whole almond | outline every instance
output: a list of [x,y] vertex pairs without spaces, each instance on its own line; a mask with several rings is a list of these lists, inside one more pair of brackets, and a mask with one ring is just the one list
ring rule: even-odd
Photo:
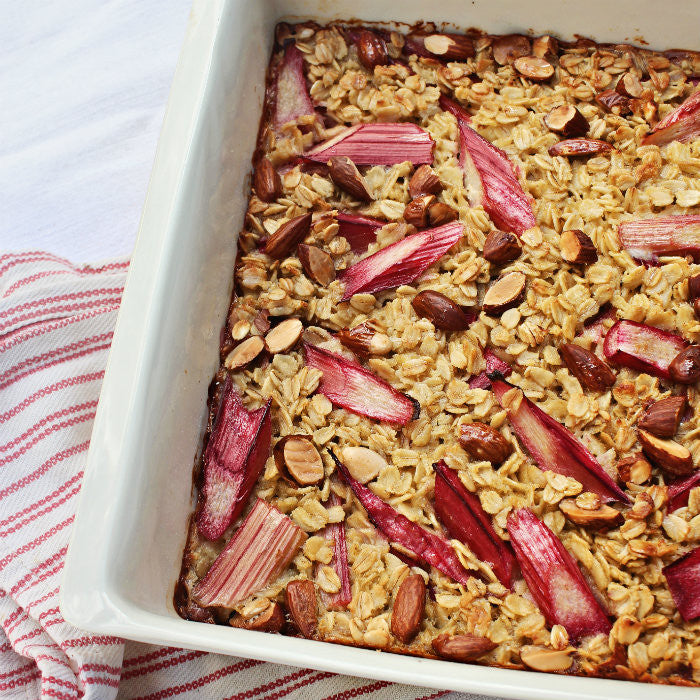
[[469,634],[463,634],[451,636],[447,634],[441,634],[432,641],[432,646],[436,653],[445,658],[456,661],[463,662],[472,662],[496,648],[497,644],[485,637],[480,637]]
[[313,582],[309,580],[293,580],[288,583],[286,587],[286,601],[288,610],[293,621],[301,634],[307,638],[311,638],[315,635],[317,624],[317,603],[315,586]]
[[406,577],[402,582],[396,595],[391,616],[391,631],[402,643],[409,644],[418,632],[424,616],[426,587],[423,577],[419,574],[414,574]]
[[573,663],[573,659],[566,650],[558,650],[530,645],[526,645],[520,648],[520,657],[525,665],[534,670],[546,672],[562,672],[568,670]]
[[343,463],[350,473],[352,477],[361,483],[365,484],[375,479],[382,470],[388,467],[386,460],[379,454],[368,448],[360,446],[348,446],[343,449],[341,454]]
[[355,43],[360,63],[366,68],[372,72],[377,65],[386,65],[388,62],[388,54],[386,44],[383,38],[369,30],[361,29],[356,32],[356,38]]
[[641,452],[635,454],[621,459],[617,464],[618,477],[621,482],[639,485],[647,482],[651,478],[652,470],[651,465]]
[[429,207],[436,201],[434,194],[426,194],[420,195],[407,204],[404,210],[404,219],[406,223],[421,228],[428,226]]
[[285,352],[294,346],[301,336],[303,329],[303,325],[300,319],[294,318],[290,318],[283,321],[271,329],[265,336],[265,342],[268,352],[273,354]]
[[590,264],[596,262],[598,258],[597,251],[591,239],[582,230],[567,230],[562,232],[560,239],[560,245],[561,255],[564,260],[573,264]]
[[228,354],[224,361],[224,365],[227,369],[234,370],[241,368],[257,357],[263,349],[265,344],[263,340],[260,336],[251,336],[234,347]]
[[439,226],[457,220],[459,217],[459,212],[454,208],[444,202],[434,201],[428,206],[428,224],[431,226]]
[[678,354],[671,362],[668,369],[671,379],[679,383],[686,384],[693,384],[700,381],[700,345],[690,345]]
[[569,370],[586,388],[596,391],[604,391],[613,386],[616,380],[616,375],[597,355],[582,347],[573,343],[564,343],[559,349],[563,360]]
[[329,173],[332,180],[338,187],[357,199],[364,202],[372,201],[372,197],[368,190],[366,183],[353,161],[348,156],[334,156],[328,161]]
[[316,484],[324,479],[324,467],[320,454],[308,436],[302,435],[292,435],[281,438],[275,445],[273,454],[278,472],[286,481],[304,486]]
[[548,61],[557,57],[559,49],[558,40],[548,35],[544,35],[534,39],[532,43],[532,54],[537,57],[547,59]]
[[646,456],[661,469],[672,475],[685,475],[694,470],[691,452],[684,446],[674,441],[659,438],[644,430],[638,430],[639,441]]
[[597,139],[581,138],[576,138],[561,141],[548,148],[548,152],[550,156],[574,157],[583,157],[612,151],[612,146],[608,142]]
[[495,37],[492,42],[492,48],[494,60],[500,65],[504,65],[512,63],[519,57],[531,54],[531,45],[529,39],[522,35],[511,34]]
[[608,529],[620,525],[624,520],[622,513],[608,505],[602,504],[596,509],[592,510],[579,507],[575,499],[568,498],[561,501],[559,505],[560,509],[570,521],[591,530],[595,530]]
[[278,259],[282,258],[289,254],[309,233],[311,224],[312,216],[310,212],[296,217],[281,225],[269,238],[264,248],[264,252],[271,257]]
[[411,303],[417,315],[431,321],[436,328],[452,331],[468,329],[470,320],[458,305],[441,293],[431,290],[424,290],[415,296]]
[[526,278],[525,274],[519,271],[513,271],[499,278],[491,284],[484,295],[482,308],[488,315],[497,315],[510,308],[517,305],[524,295],[526,283]]
[[277,171],[268,158],[262,157],[258,162],[255,168],[254,175],[254,187],[257,197],[264,202],[271,202],[276,200],[280,195],[282,191],[282,184],[281,179]]
[[233,627],[266,632],[271,632],[275,633],[281,630],[285,622],[284,613],[281,605],[276,602],[272,602],[263,612],[253,618],[247,619],[243,618],[240,614],[236,614],[230,618],[229,623]]
[[414,198],[424,194],[438,194],[442,189],[442,185],[437,175],[429,165],[423,164],[416,169],[409,182],[408,188],[410,196]]
[[463,61],[474,56],[475,51],[473,42],[468,36],[457,34],[429,34],[422,37],[423,45],[426,50],[433,55],[444,60],[451,61]]
[[516,259],[521,255],[522,249],[519,241],[517,237],[514,233],[494,229],[488,234],[484,244],[483,255],[485,259],[497,265],[503,265]]
[[516,59],[513,63],[514,68],[522,75],[527,78],[536,81],[542,81],[547,80],[553,76],[554,72],[554,68],[546,59],[533,56],[523,56]]
[[512,454],[512,447],[506,440],[501,433],[489,425],[479,422],[464,424],[460,425],[459,442],[463,449],[474,459],[488,461],[494,466],[499,466]]
[[553,108],[544,118],[545,125],[551,130],[567,137],[573,137],[584,136],[588,133],[590,126],[587,120],[574,105],[565,104]]
[[326,288],[331,282],[335,280],[336,274],[332,258],[326,252],[315,246],[299,243],[297,250],[297,254],[305,273],[311,280]]
[[665,438],[673,437],[677,431],[682,417],[687,405],[687,400],[685,395],[671,396],[652,403],[638,422],[638,427],[658,437]]

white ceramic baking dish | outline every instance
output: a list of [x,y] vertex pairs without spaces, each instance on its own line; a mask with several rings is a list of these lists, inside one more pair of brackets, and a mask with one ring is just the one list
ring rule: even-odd
[[66,564],[60,609],[70,622],[92,632],[243,656],[392,681],[516,698],[584,700],[615,698],[620,700],[697,699],[698,690],[542,674],[422,659],[186,621],[177,616],[171,604],[192,504],[191,471],[205,423],[207,388],[218,363],[218,338],[229,300],[237,236],[245,208],[249,168],[262,103],[265,69],[271,48],[274,24],[281,19],[312,18],[322,21],[355,17],[370,21],[415,21],[427,19],[497,32],[523,31],[550,32],[569,39],[578,33],[604,41],[646,41],[657,48],[699,48],[700,3],[683,0],[536,0],[442,0],[438,3],[404,0],[400,3],[377,0],[255,0],[196,0],[174,81],[97,414],[79,508]]

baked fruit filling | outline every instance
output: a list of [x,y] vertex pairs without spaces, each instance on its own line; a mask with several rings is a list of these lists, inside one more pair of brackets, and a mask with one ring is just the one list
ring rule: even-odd
[[683,685],[700,685],[700,396],[700,55],[690,51],[662,52],[584,40],[564,44],[549,36],[438,33],[430,24],[405,33],[363,27],[279,24],[269,70],[248,209],[239,235],[234,294],[221,342],[221,366],[211,386],[209,424],[195,478],[197,497],[175,597],[176,609],[186,619],[467,663]]

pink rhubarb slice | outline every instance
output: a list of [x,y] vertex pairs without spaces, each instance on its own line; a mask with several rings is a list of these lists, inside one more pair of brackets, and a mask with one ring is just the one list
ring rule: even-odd
[[404,122],[400,123],[376,123],[360,124],[349,127],[335,137],[317,146],[305,154],[307,159],[325,163],[333,156],[347,156],[357,165],[380,165],[389,166],[408,161],[417,164],[432,163],[433,157],[432,152],[434,141],[428,132],[415,124]]
[[688,142],[700,136],[700,90],[696,90],[678,107],[671,112],[663,119],[655,125],[642,141],[644,145],[650,144],[663,145],[673,141]]
[[356,293],[373,293],[411,283],[460,240],[464,232],[464,227],[458,220],[435,228],[420,231],[392,244],[354,264],[341,273],[340,278],[345,285],[342,301],[347,301]]
[[689,498],[689,494],[692,489],[696,487],[700,487],[700,469],[683,478],[675,480],[668,485],[668,513],[672,512],[680,508],[687,506]]
[[440,106],[456,116],[460,134],[460,165],[464,173],[465,186],[471,207],[482,205],[495,225],[501,230],[510,231],[519,236],[537,225],[532,208],[532,200],[523,190],[518,180],[517,171],[505,153],[478,134],[469,124],[471,117],[460,106],[447,98],[441,97]]
[[504,395],[514,387],[496,376],[491,375],[492,388],[501,406],[506,408],[510,422],[516,434],[539,468],[545,471],[552,471],[575,479],[583,485],[584,491],[590,491],[598,494],[607,501],[631,502],[628,497],[584,446],[567,428],[551,417],[523,395],[519,404],[504,406]]
[[431,532],[411,521],[377,496],[368,488],[353,478],[347,469],[331,450],[331,454],[336,464],[340,475],[352,489],[358,499],[367,512],[370,519],[374,524],[388,539],[413,553],[419,561],[432,566],[459,583],[466,584],[470,576],[445,538]]
[[687,621],[700,617],[700,548],[699,546],[663,569],[663,573],[666,578],[670,592],[683,619]]
[[293,44],[289,44],[285,50],[284,58],[278,68],[275,90],[275,111],[274,118],[275,128],[279,129],[285,124],[296,121],[303,117],[315,115],[315,111],[308,89],[304,72],[304,62],[303,53]]
[[585,322],[582,330],[576,335],[589,339],[591,343],[591,349],[594,350],[595,354],[602,358],[604,357],[603,346],[603,340],[608,330],[607,322],[609,319],[616,320],[617,316],[614,308],[602,308],[596,315]]
[[[321,596],[328,610],[337,610],[347,608],[352,599],[352,595],[348,560],[347,545],[344,522],[329,523],[320,534],[326,540],[332,545],[333,555],[330,564],[337,574],[341,584],[339,591],[331,594],[321,592]],[[332,491],[326,505],[327,509],[342,504],[340,497]]]
[[337,217],[337,221],[339,226],[338,235],[344,237],[350,245],[353,252],[358,254],[365,252],[370,244],[376,241],[376,231],[387,223],[381,220],[363,216],[350,214],[343,212],[338,212]]
[[626,320],[620,320],[615,323],[606,334],[603,348],[606,358],[617,365],[627,367],[665,379],[670,379],[669,366],[676,356],[687,346],[687,342],[680,336],[645,324]]
[[507,363],[502,360],[489,349],[486,349],[483,354],[486,364],[486,369],[474,377],[469,380],[469,387],[473,389],[491,389],[491,382],[487,374],[498,372],[503,377],[507,377],[512,373],[512,369]]
[[416,400],[396,390],[383,380],[361,365],[342,356],[305,342],[304,349],[306,364],[319,370],[324,374],[317,390],[326,396],[332,403],[355,413],[379,420],[403,425],[417,418],[420,412],[420,406]]
[[522,508],[511,513],[506,521],[513,548],[525,580],[532,595],[550,627],[556,624],[564,626],[573,642],[585,637],[598,634],[608,634],[611,628],[610,621],[584,579],[574,559],[551,530],[528,509]]
[[258,498],[255,504],[222,552],[214,561],[206,575],[195,587],[193,593],[195,599],[200,605],[230,608],[271,583],[288,567],[306,539],[306,533],[272,505]]
[[197,516],[197,526],[201,535],[210,540],[218,539],[244,509],[269,454],[271,437],[270,399],[263,407],[255,411],[249,411],[243,406],[241,398],[230,377],[226,378],[220,403],[203,457],[204,473],[204,485],[200,496],[202,503]]
[[435,473],[435,511],[451,538],[459,540],[469,548],[477,558],[489,564],[500,582],[507,588],[511,588],[515,559],[507,544],[496,533],[488,516],[483,509],[478,497],[468,491],[459,478],[458,474],[447,466],[443,460],[434,465]]
[[634,259],[645,262],[656,263],[659,255],[692,255],[696,262],[700,261],[700,215],[676,215],[665,217],[650,218],[622,223],[618,229],[618,236],[622,247],[626,249]]

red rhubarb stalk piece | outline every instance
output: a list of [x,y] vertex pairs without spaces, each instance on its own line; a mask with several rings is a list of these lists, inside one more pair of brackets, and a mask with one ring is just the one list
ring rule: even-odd
[[359,364],[342,356],[305,342],[304,349],[306,364],[319,370],[323,373],[318,389],[320,393],[325,395],[332,403],[355,413],[379,420],[403,425],[417,418],[420,412],[420,406],[416,400],[398,391],[373,373]]
[[224,549],[214,562],[206,575],[194,588],[193,596],[200,605],[230,608],[270,584],[287,568],[305,541],[307,536],[293,521],[270,504],[258,498],[253,507]]
[[622,223],[618,229],[618,235],[621,246],[626,249],[634,259],[645,262],[656,263],[659,255],[692,255],[696,262],[700,261],[700,215],[676,215],[665,217],[650,218]]
[[532,209],[532,199],[523,191],[518,179],[518,172],[505,153],[478,134],[469,124],[471,119],[466,111],[448,98],[440,97],[440,107],[456,116],[460,133],[460,165],[464,173],[465,186],[470,205],[474,207],[482,205],[496,226],[501,230],[510,231],[519,236],[537,225]]
[[507,363],[502,360],[489,349],[485,349],[484,356],[486,364],[486,370],[469,380],[469,387],[473,389],[491,389],[491,382],[487,375],[496,372],[500,373],[502,377],[507,377],[512,373],[512,369]]
[[469,548],[477,558],[489,564],[500,582],[509,589],[512,584],[512,574],[515,563],[515,559],[507,544],[496,533],[488,516],[483,509],[478,497],[468,491],[459,478],[458,474],[447,466],[443,460],[433,465],[436,473],[435,484],[435,511],[451,538],[459,540]]
[[700,90],[696,90],[681,105],[671,112],[662,120],[656,124],[642,140],[643,145],[651,144],[662,145],[675,141],[688,142],[700,136]]
[[584,446],[567,428],[551,417],[523,395],[509,405],[504,405],[504,395],[514,387],[496,376],[491,374],[492,388],[501,406],[507,409],[509,420],[520,440],[541,470],[556,472],[575,479],[581,483],[585,491],[590,491],[598,494],[607,501],[631,502],[628,497]]
[[700,546],[686,554],[671,564],[663,568],[663,573],[666,578],[670,592],[683,619],[687,621],[700,617]]
[[370,244],[376,241],[376,231],[387,223],[381,220],[342,212],[338,212],[337,217],[337,221],[339,226],[338,235],[344,237],[348,242],[353,252],[357,254],[365,252]]
[[292,43],[285,48],[285,53],[277,72],[274,124],[276,129],[280,129],[285,124],[296,121],[302,117],[315,115],[315,110],[308,89],[304,72],[304,58],[300,50]]
[[197,526],[201,535],[210,540],[218,539],[244,509],[269,454],[271,437],[270,399],[263,407],[255,411],[249,411],[243,406],[241,398],[230,377],[226,378],[220,403],[208,443],[203,455],[204,475],[204,486],[200,495],[202,503],[197,516]]
[[692,489],[700,486],[700,469],[683,478],[678,479],[670,483],[668,487],[668,513],[672,512],[680,508],[687,506],[689,498],[689,494]]
[[669,367],[674,358],[687,346],[687,342],[680,336],[645,324],[626,320],[620,320],[615,323],[606,334],[603,348],[606,358],[617,365],[627,367],[665,379],[670,379]]
[[433,157],[432,152],[434,141],[428,132],[415,124],[404,122],[400,123],[375,123],[359,124],[349,127],[333,138],[320,144],[304,155],[308,159],[325,163],[333,156],[347,156],[357,165],[380,165],[389,166],[408,161],[417,164],[432,163]]
[[592,348],[599,357],[604,357],[602,341],[607,333],[608,329],[606,322],[609,319],[616,320],[616,311],[612,308],[607,307],[602,309],[596,315],[586,321],[582,329],[577,335],[589,339],[592,345]]
[[[334,610],[347,608],[352,599],[345,529],[344,521],[338,523],[329,523],[321,533],[322,537],[332,544],[333,556],[330,564],[338,575],[341,585],[339,591],[332,594],[320,592],[327,609]],[[327,508],[342,505],[342,499],[332,491],[326,504]]]
[[461,239],[465,229],[458,220],[435,228],[426,229],[398,241],[352,265],[340,274],[340,279],[346,284],[342,301],[347,301],[356,293],[373,293],[411,283]]
[[347,469],[331,450],[332,456],[337,466],[340,475],[352,489],[358,499],[367,512],[370,519],[374,524],[388,539],[411,552],[421,561],[438,569],[458,583],[466,584],[470,576],[464,568],[447,540],[443,537],[429,531],[405,517],[377,496],[368,488],[353,478]]
[[608,634],[611,628],[610,621],[584,579],[574,559],[553,532],[527,508],[521,508],[511,513],[506,521],[513,548],[528,588],[549,625],[559,624],[565,627],[572,641],[577,641],[589,635]]

